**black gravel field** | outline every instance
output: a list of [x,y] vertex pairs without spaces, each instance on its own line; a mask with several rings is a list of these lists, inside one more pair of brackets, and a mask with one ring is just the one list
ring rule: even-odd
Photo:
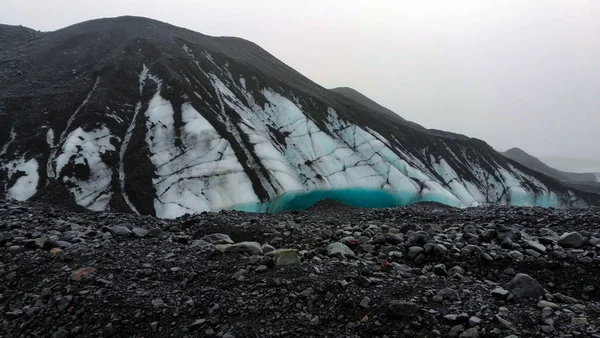
[[600,208],[564,210],[537,208],[499,207],[456,209],[430,203],[390,209],[358,209],[325,200],[309,210],[272,214],[232,212],[207,213],[170,220],[126,214],[65,210],[43,204],[0,201],[0,337],[17,337],[391,337],[600,337]]

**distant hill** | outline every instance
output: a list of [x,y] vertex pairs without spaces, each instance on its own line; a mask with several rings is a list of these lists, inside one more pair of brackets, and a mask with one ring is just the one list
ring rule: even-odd
[[30,41],[38,37],[43,34],[30,28],[19,26],[0,24],[0,50],[8,50],[19,46],[25,44]]
[[583,182],[593,182],[598,181],[594,173],[577,173],[561,171],[546,164],[539,159],[527,153],[524,150],[514,147],[501,154],[530,168],[562,181]]
[[518,148],[511,148],[505,152],[501,152],[504,156],[530,168],[534,170],[561,181],[570,186],[584,191],[600,193],[600,176],[596,173],[577,173],[561,171],[550,166],[533,156]]
[[584,173],[589,172],[600,173],[600,159],[588,158],[573,157],[555,156],[539,156],[540,160],[552,167],[562,171]]

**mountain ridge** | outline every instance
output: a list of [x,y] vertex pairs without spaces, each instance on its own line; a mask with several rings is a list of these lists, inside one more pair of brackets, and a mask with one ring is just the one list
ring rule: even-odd
[[502,153],[504,155],[533,169],[540,172],[563,181],[586,182],[593,182],[596,178],[593,173],[576,173],[563,171],[553,168],[534,156],[517,147],[513,147]]
[[[125,211],[168,217],[227,208],[244,208],[251,211],[271,211],[286,208],[286,204],[316,190],[336,194],[345,189],[382,190],[385,194],[374,195],[396,205],[431,200],[457,206],[473,206],[491,203],[554,206],[582,206],[599,204],[600,195],[574,189],[502,156],[481,140],[421,131],[408,126],[398,115],[381,113],[344,96],[325,89],[283,63],[255,44],[239,38],[214,38],[153,20],[136,17],[121,17],[88,21],[44,34],[25,45],[0,53],[0,86],[5,88],[0,95],[0,178],[3,183],[0,193],[18,199],[38,198],[68,200],[93,210]],[[360,195],[352,199],[360,204]]]

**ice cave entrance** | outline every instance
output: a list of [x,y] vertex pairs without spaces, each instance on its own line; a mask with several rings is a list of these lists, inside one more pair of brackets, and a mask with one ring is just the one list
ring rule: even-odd
[[346,204],[350,206],[368,208],[383,208],[401,206],[424,201],[432,201],[458,207],[460,203],[456,200],[435,194],[428,194],[422,195],[406,192],[395,192],[373,189],[349,188],[351,189],[325,190],[304,191],[296,192],[288,192],[269,202],[238,205],[230,209],[249,212],[276,213],[288,210],[303,210],[308,208],[321,200],[330,199]]

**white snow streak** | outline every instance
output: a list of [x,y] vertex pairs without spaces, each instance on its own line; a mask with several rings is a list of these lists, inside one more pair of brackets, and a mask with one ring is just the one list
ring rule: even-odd
[[[125,187],[125,183],[126,179],[124,167],[124,160],[126,151],[131,139],[131,137],[135,128],[137,116],[141,108],[142,103],[140,100],[136,105],[133,116],[126,132],[123,142],[120,147],[119,176],[119,180],[121,193],[126,203],[134,213],[139,214],[139,212],[130,200],[126,193]],[[145,82],[147,79],[149,70],[144,63],[143,69],[139,77],[139,92],[142,96]]]
[[47,184],[49,183],[49,179],[55,177],[58,170],[54,167],[54,162],[56,158],[57,152],[61,146],[65,142],[66,136],[71,125],[82,108],[86,105],[99,82],[99,78],[97,78],[92,88],[84,100],[80,105],[70,117],[64,129],[61,133],[59,139],[59,143],[53,147],[50,155],[48,159],[46,171],[47,171]]
[[1,156],[5,155],[10,145],[14,140],[16,136],[16,131],[15,133],[14,127],[12,127],[10,133],[10,138],[4,145],[0,151],[0,156]]

